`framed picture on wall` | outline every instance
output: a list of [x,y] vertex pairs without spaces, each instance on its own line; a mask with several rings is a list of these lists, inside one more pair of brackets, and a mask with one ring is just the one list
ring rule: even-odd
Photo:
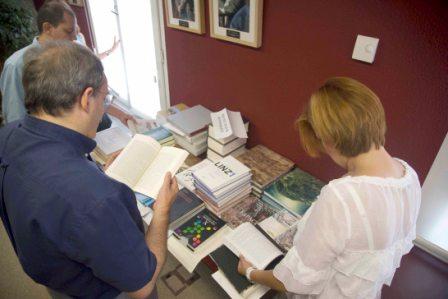
[[204,0],[165,0],[166,14],[167,26],[169,27],[200,34],[205,33],[204,6]]
[[210,29],[210,33],[213,38],[224,40],[257,48],[261,46],[262,34],[262,22],[263,0],[209,0]]

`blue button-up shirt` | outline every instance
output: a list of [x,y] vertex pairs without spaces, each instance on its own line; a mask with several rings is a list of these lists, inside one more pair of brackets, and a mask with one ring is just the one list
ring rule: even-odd
[[27,50],[33,47],[40,46],[36,36],[31,44],[17,51],[6,60],[0,77],[0,88],[2,95],[2,112],[5,124],[20,119],[26,114],[25,103],[24,104],[25,95],[22,80],[24,61],[24,56]]
[[95,164],[86,158],[86,154],[92,151],[96,145],[95,141],[74,131],[27,115],[23,120],[11,123],[0,130],[0,214],[23,268],[28,275],[37,282],[74,297],[89,298],[113,298],[122,291],[134,291],[140,289],[152,279],[157,263],[155,257],[149,250],[145,241],[142,222],[132,190],[125,185],[106,176]]

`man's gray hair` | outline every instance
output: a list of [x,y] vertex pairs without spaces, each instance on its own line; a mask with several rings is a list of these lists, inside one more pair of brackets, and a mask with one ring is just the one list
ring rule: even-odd
[[104,71],[101,61],[87,48],[74,42],[66,41],[50,41],[45,43],[42,47],[34,47],[27,51],[24,58],[24,67],[22,80],[25,92],[25,103],[26,107],[31,114],[43,111],[48,114],[55,116],[60,116],[61,112],[71,110],[86,88],[91,87],[95,93],[99,90],[105,78]]

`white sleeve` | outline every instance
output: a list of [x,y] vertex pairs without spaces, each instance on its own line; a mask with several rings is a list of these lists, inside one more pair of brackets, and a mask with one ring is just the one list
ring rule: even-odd
[[339,254],[341,254],[349,237],[349,226],[347,216],[347,212],[340,200],[330,186],[326,185],[322,190],[317,201],[315,203],[311,212],[303,224],[303,229],[295,239],[294,246],[290,249],[285,257],[275,268],[273,272],[274,276],[283,283],[286,289],[290,292],[298,294],[317,294],[321,293],[331,273],[331,266]]

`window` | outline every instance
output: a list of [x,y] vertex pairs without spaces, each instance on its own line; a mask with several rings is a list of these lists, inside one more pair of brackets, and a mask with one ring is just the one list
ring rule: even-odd
[[157,111],[168,106],[165,79],[165,68],[163,58],[163,34],[160,23],[160,2],[156,0],[135,0],[131,1],[121,0],[87,0],[87,6],[96,52],[100,53],[110,49],[113,44],[114,38],[120,39],[121,43],[114,52],[102,60],[110,88],[118,95],[123,104],[145,116],[155,117]]

